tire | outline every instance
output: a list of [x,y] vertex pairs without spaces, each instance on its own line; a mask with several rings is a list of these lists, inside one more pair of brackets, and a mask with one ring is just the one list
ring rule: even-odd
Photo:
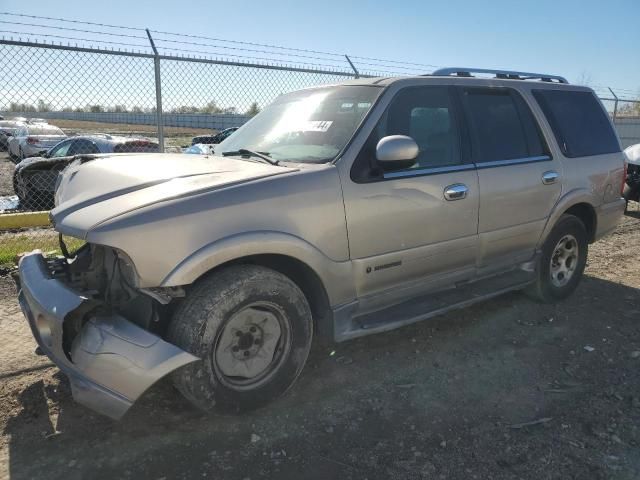
[[[581,279],[586,265],[588,250],[588,238],[586,229],[582,221],[574,216],[565,214],[558,221],[548,236],[542,248],[542,252],[536,273],[537,277],[535,282],[525,292],[531,297],[543,303],[551,303],[568,297],[577,287]],[[571,253],[571,244],[573,243],[577,251]],[[568,273],[563,273],[566,267]]]
[[625,214],[628,209],[628,205],[630,201],[636,201],[636,202],[640,200],[640,188],[636,185],[635,187],[631,187],[630,185],[625,183],[623,190],[622,195],[626,202],[625,207]]
[[[311,311],[303,292],[288,277],[265,267],[249,265],[236,265],[199,280],[176,310],[169,326],[167,336],[168,341],[202,359],[172,373],[173,384],[189,401],[202,410],[223,413],[238,413],[261,407],[283,394],[294,382],[301,372],[309,353],[313,331]],[[273,340],[280,329],[275,345]],[[260,370],[265,363],[269,364],[264,370]]]

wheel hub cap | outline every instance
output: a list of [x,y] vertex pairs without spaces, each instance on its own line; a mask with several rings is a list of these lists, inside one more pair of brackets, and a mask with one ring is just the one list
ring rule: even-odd
[[226,324],[222,333],[215,352],[215,360],[220,371],[225,376],[249,379],[253,378],[264,372],[273,360],[281,333],[280,323],[274,314],[263,309],[248,307],[233,315]]
[[573,235],[566,235],[559,240],[554,250],[550,264],[550,271],[552,284],[557,287],[565,286],[571,279],[577,267],[579,256],[578,243]]

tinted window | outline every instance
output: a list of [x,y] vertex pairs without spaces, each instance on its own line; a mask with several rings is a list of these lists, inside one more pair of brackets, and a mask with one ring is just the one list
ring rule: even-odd
[[113,149],[114,153],[126,153],[135,152],[140,153],[159,152],[159,145],[155,143],[144,140],[135,140],[133,141],[126,142],[115,145]]
[[419,148],[419,155],[416,163],[412,168],[416,169],[454,165],[462,163],[462,158],[460,152],[460,140],[449,93],[447,87],[413,87],[402,90],[395,96],[374,132],[375,139],[371,142],[374,150],[371,154],[375,155],[375,146],[381,138],[391,135],[404,135],[409,136],[415,140]]
[[88,154],[99,153],[99,150],[95,143],[85,139],[80,139],[75,141],[69,149],[67,155],[71,156],[81,154]]
[[577,157],[619,152],[620,148],[618,140],[607,115],[595,97],[591,92],[551,90],[533,90],[534,94],[550,124],[560,148],[567,157]]
[[524,101],[516,92],[505,89],[469,88],[463,90],[463,102],[469,119],[473,148],[474,162],[484,162],[524,158],[542,155],[545,151],[535,119]]

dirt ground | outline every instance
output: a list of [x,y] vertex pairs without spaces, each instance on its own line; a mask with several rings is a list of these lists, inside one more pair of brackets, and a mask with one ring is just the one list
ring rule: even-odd
[[125,478],[324,479],[640,479],[640,210],[626,217],[615,234],[591,247],[586,277],[572,298],[554,305],[539,305],[516,293],[399,330],[329,347],[315,347],[301,378],[285,397],[260,411],[237,417],[205,416],[193,409],[165,380],[153,387],[119,423],[103,418],[73,402],[66,379],[44,358],[33,355],[34,343],[16,304],[14,288],[7,277],[0,278],[0,478],[99,479]]

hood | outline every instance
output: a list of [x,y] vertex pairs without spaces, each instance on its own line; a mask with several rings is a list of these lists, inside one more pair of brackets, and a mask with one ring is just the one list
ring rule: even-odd
[[41,168],[48,168],[49,166],[61,163],[69,162],[73,160],[73,157],[57,157],[51,158],[41,157],[35,156],[37,157],[29,157],[19,162],[15,167],[16,172],[20,172],[31,167],[38,169]]
[[[91,223],[95,225],[121,214],[160,202],[295,171],[295,168],[258,163],[253,161],[207,155],[160,154],[107,155],[95,157],[89,161],[75,160],[60,175],[56,192],[56,208],[50,213],[54,224],[59,227],[69,215],[84,209],[91,209],[92,215]],[[83,229],[89,228],[93,225],[85,225]]]

